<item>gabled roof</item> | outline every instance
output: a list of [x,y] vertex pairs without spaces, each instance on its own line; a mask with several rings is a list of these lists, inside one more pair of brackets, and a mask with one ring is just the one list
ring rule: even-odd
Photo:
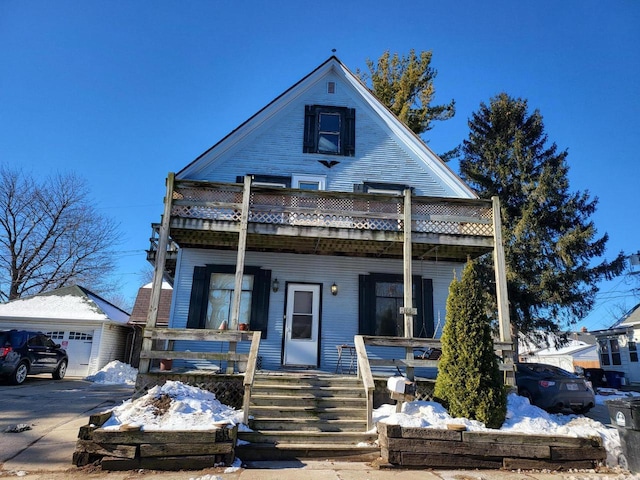
[[74,285],[23,298],[10,301],[0,305],[0,317],[11,318],[31,318],[46,319],[111,321],[119,323],[126,323],[129,319],[128,313],[85,288],[78,285]]
[[640,325],[640,303],[630,310],[619,320],[610,328],[629,326],[633,326]]
[[404,125],[385,105],[380,102],[360,79],[355,75],[335,56],[332,56],[310,73],[280,95],[177,173],[175,178],[182,179],[190,179],[195,173],[203,170],[212,163],[221,155],[240,142],[244,138],[271,118],[281,110],[330,73],[335,73],[352,86],[364,102],[368,104],[389,129],[417,159],[421,161],[452,191],[463,198],[477,198],[476,193],[428,147],[421,138]]
[[[151,294],[152,284],[147,284],[139,289],[131,315],[129,323],[139,325],[145,325],[149,309]],[[163,282],[160,294],[160,301],[158,307],[158,312],[156,322],[156,327],[167,327],[169,324],[169,318],[172,294],[172,288],[167,282]]]

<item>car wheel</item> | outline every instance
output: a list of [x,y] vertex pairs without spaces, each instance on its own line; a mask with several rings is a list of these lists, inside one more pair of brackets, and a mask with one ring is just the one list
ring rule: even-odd
[[54,372],[52,374],[53,379],[59,380],[63,379],[66,373],[67,366],[67,362],[62,360]]
[[28,371],[28,367],[26,362],[21,362],[17,367],[12,374],[10,378],[10,382],[15,385],[19,385],[23,383],[27,377]]

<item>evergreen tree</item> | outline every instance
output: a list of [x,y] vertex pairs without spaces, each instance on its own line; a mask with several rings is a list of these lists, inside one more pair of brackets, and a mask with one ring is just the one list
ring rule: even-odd
[[491,320],[487,313],[488,297],[478,274],[476,263],[469,261],[465,267],[460,281],[454,278],[450,286],[446,310],[446,321],[441,338],[442,350],[434,392],[434,396],[444,404],[452,416],[473,419],[483,422],[488,428],[500,428],[506,416],[506,391],[494,349],[491,328]]
[[385,105],[406,125],[417,135],[432,129],[431,121],[451,119],[455,113],[455,103],[452,99],[450,103],[443,105],[431,105],[435,94],[434,80],[437,75],[437,71],[431,67],[432,51],[426,51],[420,52],[419,57],[412,48],[408,56],[399,57],[398,53],[390,54],[388,50],[382,54],[376,63],[367,58],[368,74],[357,71],[360,78],[365,83],[370,79],[372,92]]
[[[461,176],[482,198],[499,197],[507,271],[508,291],[512,324],[525,334],[540,329],[557,332],[563,324],[570,325],[584,317],[593,306],[598,282],[620,274],[624,266],[624,257],[622,253],[612,262],[598,259],[604,255],[608,235],[597,236],[596,228],[590,217],[596,210],[597,198],[591,199],[588,191],[569,191],[567,151],[560,151],[555,143],[549,143],[539,110],[529,114],[527,101],[502,93],[491,99],[489,106],[483,103],[469,122],[470,131],[468,139],[463,142],[460,165]],[[481,267],[488,286],[493,275],[491,258],[484,258]]]

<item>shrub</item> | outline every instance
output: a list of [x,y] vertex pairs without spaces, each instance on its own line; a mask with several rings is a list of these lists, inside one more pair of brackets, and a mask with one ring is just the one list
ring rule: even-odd
[[487,300],[485,291],[480,282],[475,262],[469,261],[465,267],[460,282],[455,277],[450,286],[447,302],[446,320],[442,336],[442,353],[434,392],[434,396],[443,403],[453,417],[463,417],[480,421],[490,428],[500,428],[506,416],[506,391],[495,353],[491,331],[491,320],[487,314]]

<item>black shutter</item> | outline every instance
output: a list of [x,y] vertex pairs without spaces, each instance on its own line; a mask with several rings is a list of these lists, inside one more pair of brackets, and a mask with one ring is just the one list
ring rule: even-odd
[[359,335],[371,335],[374,333],[375,313],[375,304],[372,292],[372,287],[373,283],[371,279],[370,275],[359,275]]
[[356,193],[364,193],[365,190],[364,189],[365,185],[361,183],[362,184],[353,184],[353,192]]
[[266,340],[267,334],[271,281],[271,270],[261,270],[254,273],[254,282],[252,308],[250,322],[250,330],[255,331],[261,331],[261,338]]
[[432,279],[422,279],[422,293],[423,305],[422,312],[420,316],[421,321],[420,330],[424,326],[427,338],[433,338],[434,334],[434,315],[433,292],[433,284]]
[[351,108],[346,110],[345,116],[343,136],[343,156],[355,156],[355,109]]
[[207,268],[196,266],[194,269],[187,324],[187,328],[204,328],[205,320],[205,302],[207,287],[208,285],[206,276]]
[[304,129],[303,148],[303,153],[314,153],[317,151],[316,144],[316,109],[314,106],[306,105],[305,108]]

